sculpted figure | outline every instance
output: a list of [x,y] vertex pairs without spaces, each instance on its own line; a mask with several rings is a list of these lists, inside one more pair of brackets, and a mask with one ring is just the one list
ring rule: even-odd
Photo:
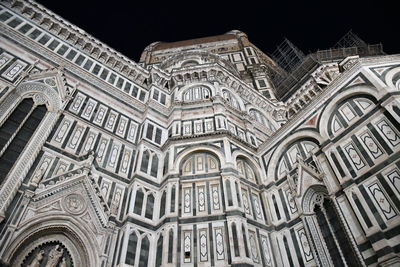
[[58,245],[56,245],[50,252],[49,254],[47,263],[45,267],[56,267],[59,261],[63,254],[63,249]]
[[39,267],[44,256],[44,252],[45,251],[41,250],[32,261],[28,266],[29,267]]
[[60,267],[67,267],[66,260],[66,259],[64,256],[59,266]]
[[35,175],[32,180],[32,183],[38,184],[40,181],[43,175],[47,169],[49,164],[48,160],[44,161],[41,165],[39,169]]

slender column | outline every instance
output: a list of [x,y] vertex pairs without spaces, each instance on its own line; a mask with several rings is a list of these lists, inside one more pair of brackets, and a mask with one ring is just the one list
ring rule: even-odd
[[331,233],[335,243],[337,247],[343,262],[346,265],[344,266],[348,266],[348,265],[345,259],[341,248],[335,234],[334,233],[333,229],[328,219],[325,208],[321,205],[321,210],[327,222],[327,224]]

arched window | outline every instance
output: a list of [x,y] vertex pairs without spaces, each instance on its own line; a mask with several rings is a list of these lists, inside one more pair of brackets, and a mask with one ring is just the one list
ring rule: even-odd
[[311,156],[312,152],[314,152],[320,146],[313,140],[302,139],[295,142],[290,145],[286,151],[282,154],[278,165],[276,177],[278,179],[283,177],[289,173],[295,166],[297,162],[297,158],[299,157],[304,160]]
[[147,197],[147,201],[145,214],[145,218],[152,219],[153,217],[154,200],[154,198],[153,194],[149,194]]
[[240,256],[238,240],[236,224],[234,223],[231,224],[232,237],[234,248],[234,253],[235,257],[239,257]]
[[163,191],[160,203],[160,207],[159,218],[161,218],[165,215],[166,201],[166,191]]
[[134,211],[132,211],[136,214],[141,215],[142,211],[143,201],[144,197],[144,193],[143,193],[142,189],[138,189],[136,193],[135,203],[134,207]]
[[256,182],[256,176],[252,168],[246,159],[242,158],[238,158],[236,161],[237,167],[239,174],[240,175],[249,180],[253,182]]
[[171,229],[169,230],[168,239],[168,263],[172,263],[173,261],[173,248],[174,238],[174,234],[173,229]]
[[157,244],[157,248],[156,261],[156,265],[154,266],[158,267],[161,266],[163,257],[163,252],[162,254],[163,246],[163,237],[162,233],[161,233],[158,239]]
[[0,129],[0,183],[1,185],[8,174],[29,141],[45,115],[47,110],[45,105],[35,106],[33,101],[30,97],[29,99],[23,99],[19,105],[14,110],[11,114],[1,126]]
[[353,124],[367,112],[375,106],[373,97],[367,96],[354,96],[339,103],[336,108],[332,112],[328,122],[328,133],[331,138],[341,132],[348,127]]
[[130,265],[134,265],[135,264],[135,260],[137,244],[138,240],[137,236],[135,232],[132,232],[129,237],[127,249],[125,263]]
[[230,92],[227,90],[223,90],[223,97],[228,104],[233,107],[239,110],[240,110],[240,106],[238,101],[234,95]]
[[281,217],[278,205],[276,199],[275,195],[272,195],[272,199],[275,211],[277,218],[278,221],[279,219],[280,221]]
[[142,239],[140,253],[139,263],[139,267],[146,267],[148,266],[149,250],[150,244],[149,240],[147,236],[146,236]]
[[184,175],[190,175],[206,173],[218,172],[219,170],[219,162],[217,158],[212,155],[208,153],[195,153],[191,155],[184,161],[182,171],[183,176]]
[[183,100],[186,101],[195,101],[199,100],[208,99],[211,97],[211,93],[210,89],[204,86],[196,86],[188,89],[183,93]]

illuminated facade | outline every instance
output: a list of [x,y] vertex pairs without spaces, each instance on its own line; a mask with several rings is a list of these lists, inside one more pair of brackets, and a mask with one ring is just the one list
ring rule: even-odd
[[368,45],[350,35],[335,48],[304,56],[287,40],[278,52],[268,56],[251,43],[243,32],[232,31],[222,35],[172,43],[154,43],[145,48],[139,63],[135,63],[33,1],[4,1],[0,5],[0,261],[5,266],[373,266],[398,266],[400,262],[400,55],[384,55],[380,45]]

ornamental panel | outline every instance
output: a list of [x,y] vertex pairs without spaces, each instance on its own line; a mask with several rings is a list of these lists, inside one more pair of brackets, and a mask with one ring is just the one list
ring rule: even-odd
[[124,116],[121,115],[120,118],[117,128],[116,133],[118,136],[124,137],[125,135],[129,120]]
[[352,143],[344,147],[345,151],[346,151],[348,156],[353,164],[356,168],[358,170],[359,170],[366,166],[365,165],[364,161],[361,157],[353,144]]
[[387,175],[387,177],[390,183],[396,190],[399,195],[400,193],[400,174],[398,170],[395,170],[391,172]]
[[10,81],[14,81],[16,78],[23,70],[27,65],[26,63],[21,61],[22,60],[16,60],[7,70],[3,72],[2,77],[3,77]]
[[184,213],[191,213],[192,209],[191,208],[191,188],[184,188],[183,192],[184,196]]
[[212,192],[211,196],[212,200],[213,210],[220,210],[220,205],[219,188],[219,184],[214,184],[212,185],[211,186],[211,192]]
[[127,140],[133,143],[135,142],[135,136],[137,127],[136,123],[135,123],[132,121],[130,121],[129,130],[127,136]]
[[261,245],[263,256],[264,254],[265,261],[265,265],[269,267],[270,266],[272,266],[272,258],[271,256],[269,242],[267,237],[263,235],[260,236],[261,241]]
[[85,101],[86,97],[85,95],[79,92],[75,97],[74,100],[70,106],[69,109],[71,112],[76,114],[79,113],[80,110]]
[[110,111],[107,121],[105,125],[105,128],[110,131],[113,132],[115,127],[118,116],[118,113],[112,110],[113,111]]
[[304,228],[301,228],[297,230],[298,239],[301,246],[304,257],[306,261],[306,262],[310,262],[313,258],[313,256],[311,248],[309,244],[307,236]]
[[400,142],[400,138],[399,136],[393,128],[386,120],[379,121],[376,125],[385,138],[393,147],[398,145]]
[[242,188],[242,196],[243,206],[246,213],[246,214],[251,215],[250,207],[250,203],[248,193],[246,189]]
[[257,242],[255,234],[255,232],[249,230],[249,236],[250,248],[252,259],[255,263],[259,263],[260,261],[258,253]]
[[59,126],[58,131],[54,138],[54,141],[61,144],[66,136],[66,134],[71,126],[72,125],[72,121],[68,120],[69,119],[64,119],[60,125],[60,128]]
[[198,204],[198,210],[199,212],[203,212],[206,211],[206,201],[205,190],[205,186],[199,186],[198,188],[197,186],[198,196],[197,200]]
[[387,221],[397,216],[397,213],[388,200],[385,194],[382,190],[378,183],[374,183],[370,185],[369,184],[368,188],[375,201],[375,202],[381,211],[384,215]]
[[190,231],[184,231],[183,236],[184,240],[183,244],[184,246],[184,262],[186,263],[190,263],[191,261],[191,242],[192,244],[191,238],[192,232]]
[[98,102],[93,99],[89,99],[87,102],[86,106],[81,116],[86,119],[89,120],[91,119],[93,113],[94,113],[96,106]]
[[253,201],[254,207],[256,214],[257,219],[263,220],[263,216],[260,202],[259,197],[258,195],[254,194],[252,194]]
[[208,246],[207,233],[207,229],[200,229],[199,232],[199,238],[200,262],[207,262],[208,260]]
[[359,137],[361,140],[363,144],[371,154],[373,157],[375,159],[379,158],[383,153],[381,149],[375,140],[369,132],[362,133]]
[[102,126],[102,124],[106,116],[107,111],[108,109],[109,108],[102,104],[100,104],[98,110],[96,114],[93,122],[97,125]]
[[293,197],[292,193],[290,189],[287,189],[285,192],[285,193],[287,200],[290,212],[292,213],[290,214],[295,214],[293,213],[297,212],[297,208],[296,203]]
[[216,255],[216,259],[219,260],[223,260],[225,259],[224,254],[224,239],[223,232],[224,232],[222,227],[216,227],[218,228],[214,228],[215,245],[216,245],[215,249]]
[[83,147],[82,154],[86,154],[93,149],[97,136],[97,133],[93,132],[94,131],[89,131],[88,136],[87,134],[86,140]]

